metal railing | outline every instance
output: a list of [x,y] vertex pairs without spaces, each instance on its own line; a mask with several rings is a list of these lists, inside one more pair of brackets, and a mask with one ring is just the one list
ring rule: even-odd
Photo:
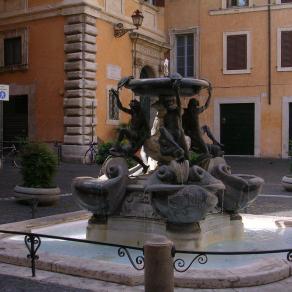
[[[24,236],[24,242],[29,252],[27,258],[31,259],[31,264],[32,276],[35,277],[35,272],[36,268],[35,261],[40,257],[36,254],[41,245],[41,238],[53,239],[74,242],[85,243],[97,245],[102,245],[114,247],[118,247],[118,254],[121,258],[127,256],[131,264],[135,269],[139,271],[144,270],[144,253],[144,248],[118,244],[101,242],[94,241],[81,239],[58,236],[34,233],[16,231],[0,230],[0,233],[7,234]],[[178,254],[187,254],[194,255],[194,257],[187,266],[185,260],[180,258],[174,259],[173,264],[174,270],[181,273],[186,272],[192,265],[196,261],[200,264],[206,264],[208,261],[208,255],[217,255],[221,256],[225,255],[229,256],[238,255],[251,255],[270,254],[274,254],[287,253],[286,257],[287,261],[292,262],[292,248],[286,249],[267,250],[253,251],[233,251],[229,252],[209,251],[194,251],[176,250],[174,246],[172,249],[172,255],[173,259]],[[141,251],[143,255],[140,255],[133,259],[129,251],[130,250],[136,250]]]
[[116,247],[118,248],[118,255],[121,257],[127,256],[133,267],[137,270],[144,270],[144,257],[140,256],[136,257],[135,262],[132,258],[129,249],[135,250],[139,250],[143,252],[143,248],[134,247],[132,246],[122,245],[110,243],[100,242],[75,238],[73,238],[58,236],[42,234],[26,232],[0,230],[0,233],[7,234],[24,236],[24,242],[29,252],[28,256],[26,257],[31,259],[32,276],[35,277],[35,261],[40,257],[36,254],[41,245],[41,238],[53,239],[74,242],[85,243],[97,245],[102,245]]

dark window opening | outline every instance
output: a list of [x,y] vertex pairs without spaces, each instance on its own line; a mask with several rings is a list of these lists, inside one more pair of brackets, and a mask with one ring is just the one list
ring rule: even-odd
[[176,40],[176,56],[177,72],[183,76],[184,77],[193,77],[194,75],[194,35],[192,34],[186,34],[184,35],[177,35]]
[[227,36],[227,60],[226,69],[229,70],[246,70],[247,68],[247,35],[245,34],[243,35],[231,35]]
[[249,6],[249,0],[227,0],[227,7],[242,7]]
[[292,67],[292,31],[282,31],[281,34],[281,67]]
[[21,45],[22,47],[21,41],[21,37],[16,37],[12,38],[8,38],[4,39],[4,66],[7,66],[18,65],[22,63],[22,50]]
[[154,5],[160,7],[164,7],[165,5],[165,0],[144,0],[144,2],[146,2],[152,5]]
[[292,0],[281,0],[281,3],[292,3]]
[[28,137],[28,95],[20,95],[18,96],[10,96],[10,100],[6,102],[3,102],[3,140],[12,142],[16,141],[20,138],[24,138]]

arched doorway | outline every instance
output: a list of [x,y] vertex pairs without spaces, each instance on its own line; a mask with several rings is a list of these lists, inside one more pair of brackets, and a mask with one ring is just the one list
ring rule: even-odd
[[[152,98],[140,96],[140,100],[142,108],[142,109],[148,122],[151,128],[152,125],[153,119],[153,113],[151,113],[151,108]],[[140,74],[140,78],[143,79],[150,78],[154,78],[155,76],[154,72],[150,66],[144,66],[141,70]]]

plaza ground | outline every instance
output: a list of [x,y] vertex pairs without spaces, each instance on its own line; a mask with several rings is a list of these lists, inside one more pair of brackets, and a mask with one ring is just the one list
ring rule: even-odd
[[[284,216],[292,217],[292,194],[283,190],[280,183],[282,176],[288,173],[290,160],[237,157],[226,157],[227,162],[231,167],[233,173],[240,173],[253,174],[264,178],[265,184],[261,195],[244,211],[248,213]],[[100,281],[69,276],[51,273],[43,271],[37,271],[37,276],[34,280],[30,276],[30,269],[11,266],[6,264],[0,264],[0,283],[1,291],[89,291],[143,291],[143,287],[128,287]],[[46,207],[38,207],[36,217],[41,217],[81,210],[76,204],[71,194],[71,183],[73,178],[79,176],[90,176],[97,177],[100,168],[96,165],[83,165],[77,164],[61,163],[58,168],[58,172],[55,179],[55,184],[61,188],[62,195],[59,203],[54,206]],[[17,184],[21,184],[21,177],[18,170],[9,166],[5,166],[0,171],[0,224],[26,220],[31,218],[31,209],[29,206],[16,203],[13,197],[13,187]],[[292,291],[292,278],[287,279],[276,283],[258,287],[230,289],[222,289],[217,291],[275,291],[276,288],[280,291]],[[201,291],[190,289],[177,289],[174,291]],[[215,291],[210,288],[202,291]]]

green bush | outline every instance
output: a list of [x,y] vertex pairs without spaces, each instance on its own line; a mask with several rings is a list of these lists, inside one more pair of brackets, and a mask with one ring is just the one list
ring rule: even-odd
[[21,172],[23,179],[23,186],[27,187],[31,187],[48,188],[52,187],[52,181],[57,169],[57,157],[53,151],[45,144],[37,143],[29,143],[24,145],[21,151],[20,156]]
[[194,165],[196,165],[198,163],[198,159],[200,156],[199,154],[193,151],[189,151],[189,162],[191,166]]
[[[107,158],[107,157],[111,155],[109,151],[113,146],[113,142],[106,142],[101,144],[100,144],[97,152],[96,159],[96,163],[99,164],[103,164]],[[129,157],[125,157],[126,160],[129,168],[135,167],[134,166],[138,163]],[[120,143],[123,145],[123,143],[127,143],[125,142]]]
[[106,142],[99,145],[96,157],[96,163],[99,164],[103,164],[104,162],[110,154],[109,150],[113,147],[113,143],[111,142]]

